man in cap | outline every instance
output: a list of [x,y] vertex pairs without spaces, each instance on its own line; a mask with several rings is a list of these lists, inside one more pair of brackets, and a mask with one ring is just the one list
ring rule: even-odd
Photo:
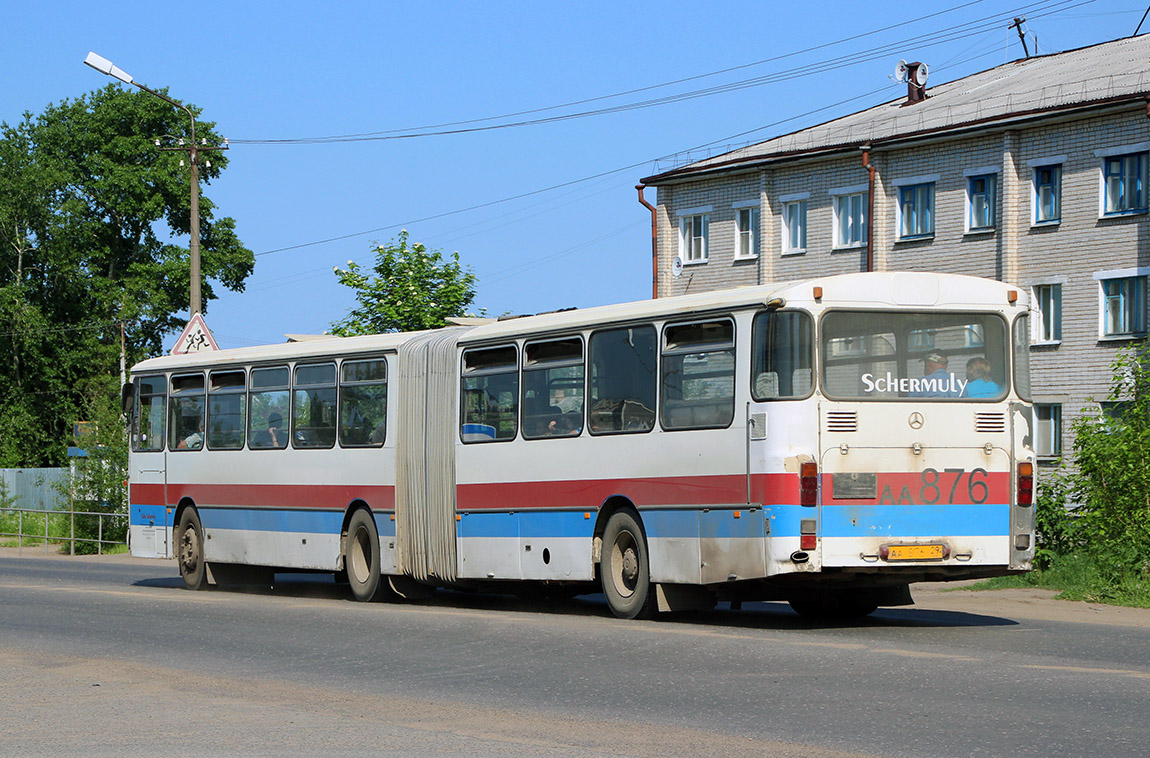
[[931,352],[923,358],[924,363],[923,390],[914,394],[924,397],[958,397],[961,391],[957,386],[956,378],[948,370],[948,357],[938,352]]

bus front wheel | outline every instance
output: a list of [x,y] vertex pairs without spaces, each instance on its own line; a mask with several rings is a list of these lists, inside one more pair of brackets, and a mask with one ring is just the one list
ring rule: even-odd
[[207,587],[206,570],[203,553],[203,530],[195,508],[188,508],[181,514],[176,533],[177,556],[180,573],[187,589],[198,590]]
[[646,541],[637,518],[627,511],[619,511],[611,516],[604,529],[600,569],[602,587],[612,613],[617,617],[629,619],[648,616],[650,612],[650,592],[649,565]]
[[374,601],[381,593],[382,584],[380,569],[380,545],[377,528],[370,513],[365,510],[358,510],[353,515],[349,523],[346,541],[344,564],[348,582],[355,598],[360,601]]

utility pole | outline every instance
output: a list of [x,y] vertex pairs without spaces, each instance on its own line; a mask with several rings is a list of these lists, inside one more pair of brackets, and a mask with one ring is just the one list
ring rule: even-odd
[[[189,299],[191,316],[202,312],[201,291],[202,280],[200,254],[199,181],[199,153],[228,150],[227,140],[223,146],[209,146],[202,138],[198,143],[195,134],[195,118],[191,110],[184,105],[135,81],[132,77],[101,56],[90,51],[84,63],[100,72],[132,85],[185,111],[191,120],[191,140],[186,144],[182,138],[176,140],[177,145],[173,147],[161,147],[161,151],[187,151],[190,168],[190,284]],[[160,139],[154,143],[160,148]]]
[[1015,17],[1008,28],[1015,28],[1022,44],[1026,58],[1030,58],[1030,56],[1022,27],[1022,24],[1026,22],[1025,15],[1021,17]]

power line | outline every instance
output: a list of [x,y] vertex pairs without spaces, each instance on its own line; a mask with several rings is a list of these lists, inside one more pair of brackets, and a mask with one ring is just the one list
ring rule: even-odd
[[910,21],[778,56],[734,67],[625,92],[497,116],[446,123],[432,126],[310,138],[256,140],[238,139],[230,141],[234,144],[324,144],[389,140],[452,135],[538,125],[665,105],[813,75],[872,60],[890,54],[910,44],[924,47],[974,36],[996,28],[1017,13],[1028,12],[1035,18],[1093,3],[1097,0],[1044,0],[932,32],[869,48],[865,50],[794,67],[773,73],[681,93],[573,113],[481,126],[465,126],[522,115],[544,112],[660,88],[776,61],[872,35],[976,4],[982,0],[967,3]]

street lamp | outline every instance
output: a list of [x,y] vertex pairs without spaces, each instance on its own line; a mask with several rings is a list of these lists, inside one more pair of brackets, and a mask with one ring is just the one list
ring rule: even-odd
[[191,139],[189,145],[169,149],[182,150],[188,153],[191,172],[190,225],[190,313],[194,315],[201,312],[201,284],[199,206],[199,182],[198,159],[200,152],[221,150],[227,148],[197,144],[195,133],[195,119],[190,109],[178,102],[133,80],[131,76],[117,67],[110,61],[90,51],[83,63],[102,73],[139,88],[185,111],[191,120]]

